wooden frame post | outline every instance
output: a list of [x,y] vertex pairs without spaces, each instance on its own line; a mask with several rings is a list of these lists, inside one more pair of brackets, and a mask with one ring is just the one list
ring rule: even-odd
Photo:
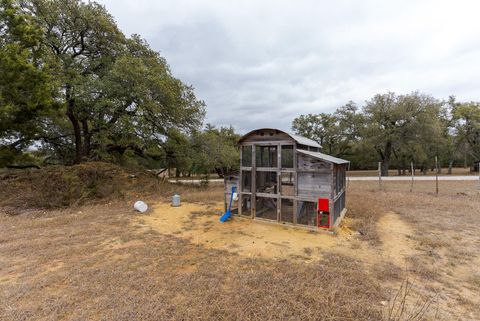
[[238,181],[237,193],[238,195],[238,215],[240,216],[242,215],[243,199],[243,194],[242,196],[243,190],[243,182],[242,180],[243,176],[242,172],[243,160],[243,149],[244,145],[240,146],[240,165]]
[[252,168],[251,173],[252,177],[251,178],[252,182],[251,195],[251,215],[252,219],[255,218],[256,212],[256,146],[254,143],[252,146]]
[[281,192],[282,194],[281,188],[282,184],[281,179],[281,166],[282,158],[281,154],[282,150],[282,145],[278,143],[277,148],[277,198],[277,222],[281,222]]
[[298,201],[297,202],[298,194],[298,169],[297,148],[297,143],[294,143],[293,148],[293,158],[294,162],[293,166],[294,172],[294,195],[295,197],[293,203],[293,224],[297,226],[297,221]]

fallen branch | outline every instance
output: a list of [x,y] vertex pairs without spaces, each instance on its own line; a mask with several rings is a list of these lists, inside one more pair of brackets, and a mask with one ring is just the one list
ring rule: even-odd
[[15,169],[22,169],[33,168],[40,169],[40,166],[31,164],[32,165],[9,165],[5,166],[8,168]]

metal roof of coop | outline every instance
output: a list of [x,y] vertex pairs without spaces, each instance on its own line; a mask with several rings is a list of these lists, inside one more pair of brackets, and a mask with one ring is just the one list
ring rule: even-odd
[[283,133],[289,136],[299,144],[308,146],[312,147],[321,148],[321,145],[319,144],[315,141],[311,139],[298,135],[287,132],[279,129],[273,128],[259,128],[261,129],[256,129],[251,131],[244,135],[239,139],[239,142],[241,142],[247,137],[252,134],[253,134],[258,131],[266,130],[270,130],[277,131],[281,133]]

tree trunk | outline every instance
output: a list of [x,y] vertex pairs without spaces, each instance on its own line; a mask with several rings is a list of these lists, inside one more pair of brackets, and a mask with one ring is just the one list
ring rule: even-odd
[[225,174],[225,171],[223,167],[215,167],[215,170],[217,174],[220,178],[223,178]]
[[421,171],[423,174],[424,175],[428,174],[427,173],[427,166],[426,165],[422,165],[421,167]]
[[448,174],[450,175],[452,174],[453,160],[452,158],[449,162],[448,169]]
[[83,142],[83,157],[89,158],[88,157],[90,156],[91,146],[91,139],[92,133],[89,131],[88,122],[87,120],[82,120],[82,125],[83,137],[84,141]]
[[77,164],[81,162],[82,160],[83,153],[82,138],[80,124],[77,118],[74,113],[75,103],[73,96],[72,98],[71,90],[72,90],[70,85],[66,85],[66,91],[67,109],[66,114],[72,124],[73,129],[75,138],[75,156],[74,163]]
[[385,148],[383,155],[381,167],[381,175],[384,176],[388,176],[388,174],[390,159],[392,151],[392,144],[390,141],[386,143]]

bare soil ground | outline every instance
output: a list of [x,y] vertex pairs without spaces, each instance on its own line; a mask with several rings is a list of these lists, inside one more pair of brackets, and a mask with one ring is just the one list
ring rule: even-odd
[[[335,236],[258,223],[238,218],[221,225],[217,220],[223,209],[221,187],[192,188],[155,184],[152,189],[126,192],[120,196],[60,209],[38,209],[26,205],[12,212],[12,202],[2,203],[8,211],[0,210],[0,320],[406,320],[409,313],[420,310],[423,302],[432,302],[427,312],[412,320],[480,320],[480,195],[474,182],[442,182],[439,197],[431,193],[431,182],[418,183],[411,194],[408,182],[390,182],[381,192],[375,182],[350,182],[347,193],[349,213]],[[405,300],[405,311],[401,318],[396,318],[389,312],[399,287],[406,278],[412,284]],[[132,205],[140,196],[152,206],[146,214],[133,212]],[[182,195],[183,206],[177,208],[169,207],[168,198],[175,191]],[[8,200],[19,200],[8,193]]]

